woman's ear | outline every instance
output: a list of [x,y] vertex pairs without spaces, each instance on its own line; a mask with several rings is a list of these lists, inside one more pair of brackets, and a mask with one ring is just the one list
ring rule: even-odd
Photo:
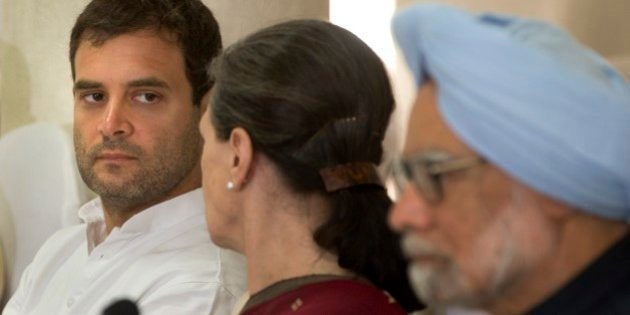
[[210,100],[211,91],[209,89],[209,91],[205,93],[200,101],[199,108],[199,112],[202,116],[208,108]]
[[236,189],[240,189],[245,184],[250,172],[251,172],[253,165],[253,146],[249,135],[246,130],[240,127],[232,129],[228,143],[233,152],[233,158],[232,165],[230,169],[231,175]]

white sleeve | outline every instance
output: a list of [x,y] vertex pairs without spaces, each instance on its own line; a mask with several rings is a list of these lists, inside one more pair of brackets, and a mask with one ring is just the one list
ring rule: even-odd
[[30,275],[31,263],[24,271],[21,276],[19,284],[17,289],[12,296],[6,305],[2,312],[2,315],[19,315],[24,313],[24,304],[30,290],[30,282],[31,284]]
[[195,314],[229,315],[238,298],[230,292],[221,284],[217,283],[195,282],[186,282],[162,287],[149,295],[143,297],[137,302],[142,314],[153,315]]

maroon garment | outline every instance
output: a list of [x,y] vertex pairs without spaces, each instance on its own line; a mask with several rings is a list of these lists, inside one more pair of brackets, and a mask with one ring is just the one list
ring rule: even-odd
[[252,306],[248,306],[242,311],[241,315],[266,314],[272,315],[293,314],[307,315],[364,314],[406,314],[403,308],[390,296],[385,292],[368,283],[351,279],[334,279],[307,284],[283,293]]

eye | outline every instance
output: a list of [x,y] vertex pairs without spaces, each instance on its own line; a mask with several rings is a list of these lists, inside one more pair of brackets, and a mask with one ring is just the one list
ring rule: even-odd
[[[437,184],[442,184],[445,176],[450,173],[439,171],[440,166],[449,160],[445,158],[436,158],[434,159],[427,159],[425,162],[424,168],[431,179]],[[436,172],[436,168],[438,169]]]
[[141,92],[136,94],[133,98],[135,101],[146,104],[152,104],[157,102],[162,98],[158,94],[150,92]]
[[429,173],[430,178],[436,183],[440,184],[443,182],[444,176],[447,173]]
[[88,103],[98,103],[104,101],[105,97],[104,93],[96,92],[95,93],[91,93],[85,94],[81,96],[83,100],[84,100]]
[[430,168],[437,162],[433,162],[425,160],[423,161],[418,161],[408,166],[408,171],[411,177],[421,177],[425,179],[439,180],[442,174],[440,173],[433,173]]

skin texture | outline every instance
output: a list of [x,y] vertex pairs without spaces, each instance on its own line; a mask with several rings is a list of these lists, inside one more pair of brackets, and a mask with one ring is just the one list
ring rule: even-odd
[[183,57],[179,46],[165,34],[144,30],[117,36],[97,46],[88,41],[83,41],[78,48],[75,61],[76,77],[74,85],[74,133],[76,157],[81,175],[88,186],[101,197],[105,211],[106,226],[109,232],[115,226],[119,226],[136,213],[156,204],[194,189],[200,186],[200,174],[199,159],[202,145],[201,138],[196,127],[203,109],[192,105],[191,86],[186,77]]
[[[408,185],[389,215],[390,227],[404,234],[403,249],[412,262],[408,272],[416,293],[432,307],[439,309],[454,305],[480,307],[497,314],[517,314],[525,312],[560,288],[584,267],[627,231],[627,225],[598,218],[582,213],[533,191],[489,163],[446,175],[441,178],[444,196],[440,202],[429,203],[414,185]],[[438,110],[435,85],[431,82],[421,87],[411,115],[404,155],[409,156],[428,151],[439,151],[456,158],[475,156],[475,152],[458,139],[442,118]]]
[[[538,201],[534,193],[491,165],[485,164],[442,176],[444,195],[442,202],[428,203],[414,185],[408,186],[390,213],[390,224],[396,231],[404,232],[403,249],[412,261],[409,271],[410,278],[417,294],[430,305],[438,308],[454,304],[473,306],[483,305],[526,275],[530,267],[541,257],[552,254],[556,237],[552,223],[541,211],[536,211]],[[436,105],[435,85],[429,84],[422,87],[412,112],[404,154],[408,156],[428,151],[438,151],[454,158],[467,157],[477,155],[456,137],[441,118]],[[538,244],[535,248],[527,244]]]
[[[234,128],[226,142],[217,139],[210,119],[207,112],[201,119],[200,130],[205,142],[202,157],[203,186],[207,223],[211,238],[217,245],[235,250],[245,255],[248,261],[248,293],[253,294],[280,280],[312,274],[326,274],[349,275],[350,271],[341,268],[337,263],[337,257],[321,248],[313,240],[312,233],[323,221],[329,210],[329,206],[320,194],[296,195],[284,182],[275,166],[263,155],[254,152],[249,134],[243,128]],[[234,189],[228,191],[225,184],[231,180],[235,185]]]
[[[520,253],[515,252],[519,237],[510,233],[511,226],[518,225],[518,215],[511,209],[523,206],[512,203],[512,189],[518,185],[497,169],[488,165],[481,165],[464,171],[445,175],[443,181],[445,194],[443,200],[436,204],[429,203],[411,186],[407,187],[390,216],[391,225],[398,230],[411,232],[405,236],[403,244],[405,251],[414,261],[410,270],[416,291],[424,300],[440,303],[478,303],[477,299],[492,294],[503,288],[503,282],[514,277],[512,273]],[[435,97],[433,87],[426,86],[421,92],[412,113],[405,155],[431,150],[444,152],[454,158],[477,155],[457,139],[441,119],[434,103]],[[533,217],[539,227],[545,225],[539,217]],[[414,138],[410,135],[423,135]]]
[[[208,229],[211,233],[213,241],[220,246],[242,250],[242,246],[235,243],[223,235],[230,235],[243,228],[239,222],[238,218],[240,214],[238,210],[241,206],[240,200],[232,200],[228,198],[231,191],[228,191],[226,187],[228,181],[235,182],[230,172],[233,165],[233,157],[229,154],[230,148],[229,142],[222,142],[217,139],[214,129],[211,124],[208,114],[209,110],[202,116],[200,124],[200,131],[204,140],[204,145],[201,164],[202,172],[203,189],[206,211],[206,218]],[[235,184],[234,190],[238,191],[241,188]]]

